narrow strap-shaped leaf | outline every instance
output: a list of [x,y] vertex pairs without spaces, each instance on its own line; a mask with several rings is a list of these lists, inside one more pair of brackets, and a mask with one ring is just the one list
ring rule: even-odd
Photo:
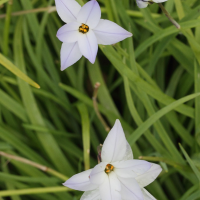
[[135,143],[142,134],[154,123],[164,115],[176,107],[200,95],[200,93],[195,94],[189,95],[174,102],[163,108],[153,115],[148,119],[140,126],[136,129],[132,135],[128,138],[129,143],[131,144]]
[[10,61],[4,56],[0,53],[0,64],[1,64],[7,69],[17,76],[31,85],[37,88],[40,88],[40,86],[26,75],[19,69]]
[[[195,135],[198,143],[200,146],[200,97],[197,97],[195,100]],[[195,77],[195,93],[200,92],[200,65],[196,60],[194,65],[195,67],[194,79]]]
[[10,0],[0,0],[0,5],[1,5],[9,1]]
[[84,157],[85,170],[91,169],[90,168],[90,123],[89,116],[87,108],[85,104],[82,103],[77,105],[79,112],[81,116],[82,132],[83,145]]
[[[138,112],[135,107],[131,93],[128,80],[127,77],[124,77],[124,81],[125,93],[127,101],[128,106],[131,114],[134,120],[139,127],[143,122]],[[156,150],[161,153],[167,155],[168,153],[164,147],[160,144],[149,130],[147,130],[144,134],[147,139]]]
[[0,197],[4,197],[14,195],[21,195],[36,194],[45,193],[49,193],[64,192],[72,190],[68,188],[63,186],[64,187],[60,186],[56,186],[58,187],[52,187],[34,188],[26,189],[16,190],[12,190],[0,191]]
[[[156,87],[151,86],[151,85],[142,79],[136,74],[134,73],[120,60],[118,55],[111,46],[102,46],[100,45],[101,50],[102,50],[106,57],[110,60],[114,67],[118,70],[121,75],[124,75],[128,77],[130,81],[131,81],[136,85],[142,90],[146,93],[148,94],[162,103],[166,105],[167,105],[175,101],[174,99],[170,97],[165,94],[160,90]],[[191,117],[192,118],[194,118],[194,109],[185,105],[181,105],[178,107],[174,109],[178,111],[181,113]]]
[[183,152],[184,155],[190,166],[194,172],[199,181],[199,189],[200,187],[200,172],[195,165],[192,160],[184,149],[180,143],[179,145],[180,147],[182,152]]
[[[61,149],[56,141],[53,136],[53,135],[48,132],[42,133],[38,131],[36,131],[37,136],[42,146],[54,165],[58,168],[60,172],[64,174],[71,175],[75,172],[71,166],[61,150]],[[33,125],[38,125],[43,127],[47,126],[42,115],[41,114],[30,86],[23,82],[19,79],[19,85],[20,91],[24,104],[25,109],[30,121]],[[14,52],[16,64],[22,70],[26,73],[24,58],[23,54],[22,41],[22,20],[20,19],[19,18],[16,28],[14,39]]]

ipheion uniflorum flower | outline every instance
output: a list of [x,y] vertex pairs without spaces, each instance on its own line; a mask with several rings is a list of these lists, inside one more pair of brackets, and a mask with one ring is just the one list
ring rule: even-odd
[[162,170],[160,166],[146,161],[133,159],[133,156],[131,148],[126,139],[121,125],[119,120],[116,121],[113,127],[106,138],[103,144],[101,154],[101,159],[102,161],[93,168],[80,173],[73,176],[69,179],[62,185],[76,190],[85,191],[80,200],[156,200],[144,187],[148,185],[155,180]]
[[145,8],[150,4],[157,3],[161,3],[166,1],[168,0],[136,0],[136,2],[139,8]]
[[132,36],[132,34],[116,24],[116,23],[106,20],[101,19],[101,12],[99,4],[96,0],[92,0],[88,2],[82,7],[74,0],[55,0],[56,6],[57,11],[60,17],[66,24],[59,29],[57,34],[58,39],[63,42],[61,49],[61,71],[72,65],[80,59],[83,55],[92,63],[96,62],[95,61],[98,49],[98,44],[109,45],[114,44],[127,38]]

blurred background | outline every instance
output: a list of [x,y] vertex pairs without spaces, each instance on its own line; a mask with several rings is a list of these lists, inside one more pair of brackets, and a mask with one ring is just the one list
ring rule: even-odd
[[[163,4],[172,17],[181,25],[181,30],[175,28],[161,10],[157,4],[153,4],[144,9],[138,9],[135,0],[98,0],[102,10],[102,18],[111,20],[133,33],[133,37],[111,46],[100,46],[95,64],[91,64],[83,57],[75,64],[62,72],[60,70],[60,53],[61,43],[56,37],[57,30],[64,24],[57,14],[54,0],[0,0],[0,156],[0,199],[17,200],[28,200],[32,199],[47,200],[79,200],[83,192],[75,191],[69,191],[61,185],[66,179],[74,174],[93,167],[97,164],[97,146],[105,140],[107,132],[95,112],[92,98],[96,81],[101,84],[98,91],[98,108],[109,127],[113,126],[116,119],[120,119],[127,138],[131,145],[135,159],[143,159],[160,164],[164,170],[159,177],[147,187],[148,191],[159,200],[191,200],[200,199],[200,192],[199,188],[200,176],[200,97],[186,99],[182,102],[175,101],[191,94],[200,92],[200,7],[199,0],[169,0]],[[79,0],[81,6],[88,1]],[[32,86],[20,78],[27,80]],[[151,118],[148,123],[142,123]],[[176,107],[173,102],[177,103]]]

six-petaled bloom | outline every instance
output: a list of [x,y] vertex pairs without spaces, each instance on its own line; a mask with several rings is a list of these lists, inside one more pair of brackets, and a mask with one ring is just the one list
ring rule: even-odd
[[106,139],[103,144],[101,155],[102,162],[101,162],[93,168],[75,175],[66,181],[63,185],[76,190],[85,191],[80,200],[156,200],[144,187],[148,185],[155,180],[162,170],[160,166],[146,161],[133,159],[133,156],[131,148],[126,139],[121,125],[119,120],[116,120],[115,124],[109,133]]
[[70,66],[79,60],[83,55],[92,63],[96,62],[95,61],[98,49],[98,44],[109,45],[116,43],[123,40],[128,37],[132,37],[132,34],[116,24],[116,23],[106,20],[101,19],[101,12],[99,4],[96,0],[92,0],[88,2],[82,7],[74,0],[55,0],[56,6],[57,11],[60,17],[66,24],[59,29],[57,33],[58,39],[63,42],[61,49],[61,70],[63,70]]
[[167,1],[168,0],[136,0],[136,2],[139,8],[145,8],[149,5],[147,4],[160,3]]

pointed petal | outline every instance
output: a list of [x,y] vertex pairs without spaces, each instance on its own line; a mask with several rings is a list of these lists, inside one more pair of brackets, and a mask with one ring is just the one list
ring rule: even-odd
[[114,44],[125,39],[125,38],[133,36],[131,35],[133,34],[129,32],[124,29],[115,23],[108,20],[106,20],[100,19],[100,21],[96,27],[93,30],[97,38],[98,44],[109,45]]
[[68,67],[72,65],[79,60],[82,56],[82,55],[78,46],[78,43],[76,42],[74,43],[63,43],[61,49],[61,69],[62,71]]
[[94,167],[92,171],[91,170],[90,178],[90,182],[98,185],[102,184],[107,176],[107,174],[105,172],[105,168],[107,164],[106,162],[102,162],[100,163]]
[[124,157],[123,156],[122,160],[132,160],[133,158],[133,153],[131,147],[127,141],[126,143],[126,151]]
[[103,162],[107,162],[109,163],[117,161],[121,161],[124,156],[126,152],[126,146],[127,142],[122,128],[121,124],[119,120],[116,120],[116,121],[113,127],[110,131],[103,144],[101,155],[102,160]]
[[91,183],[89,179],[89,176],[92,170],[93,169],[89,169],[89,170],[82,172],[73,176],[64,183],[63,184],[64,186],[77,190],[84,191],[88,191],[96,189],[98,186],[94,184]]
[[165,2],[168,0],[152,0],[156,3],[160,3]]
[[57,36],[60,41],[68,43],[73,43],[77,41],[78,41],[79,34],[80,34],[78,30],[80,25],[81,25],[80,23],[76,22],[71,22],[67,24],[66,24],[59,29],[56,36]]
[[146,189],[142,188],[142,192],[144,197],[144,200],[156,200]]
[[121,161],[113,163],[112,163],[114,167],[114,171],[117,175],[118,176],[125,178],[133,178],[139,175],[144,173],[150,169],[152,164],[146,161],[140,160],[128,160],[126,161]]
[[121,192],[121,186],[119,181],[116,176],[114,172],[111,172],[105,179],[103,183],[99,187],[100,195],[102,200],[119,200],[123,199],[121,197],[120,190]]
[[77,21],[79,21],[81,23],[87,24],[91,30],[92,29],[95,28],[99,22],[99,21],[101,17],[101,12],[100,7],[97,1],[96,0],[92,0],[88,2],[81,8],[81,9],[79,13],[78,12]]
[[109,180],[111,191],[111,195],[113,200],[120,200],[122,199],[121,194],[121,186],[120,182],[117,177],[115,173],[114,172],[110,172],[112,173],[109,173]]
[[82,194],[84,195],[82,195],[80,200],[100,200],[100,196],[99,189],[95,189],[97,190],[87,191]]
[[148,6],[148,2],[145,2],[141,0],[136,0],[136,2],[139,8],[146,8]]
[[119,181],[120,181],[121,187],[122,188],[121,191],[122,199],[131,200],[144,200],[142,192],[138,184],[134,178],[126,178],[118,177]]
[[162,171],[162,167],[161,169],[160,165],[155,164],[151,163],[152,165],[150,169],[143,174],[136,177],[135,178],[138,183],[141,187],[144,187],[148,185],[154,181],[160,173]]
[[93,64],[94,64],[96,57],[98,49],[98,46],[96,37],[93,31],[92,30],[88,30],[90,31],[86,34],[84,34],[80,33],[79,36],[78,44],[81,52],[83,56],[84,56]]
[[110,188],[109,177],[107,176],[104,181],[103,184],[100,185],[99,188],[100,195],[102,200],[112,200]]
[[79,12],[81,8],[81,6],[74,0],[55,0],[56,7],[58,14],[62,20],[66,23],[68,23],[76,20],[76,17]]

